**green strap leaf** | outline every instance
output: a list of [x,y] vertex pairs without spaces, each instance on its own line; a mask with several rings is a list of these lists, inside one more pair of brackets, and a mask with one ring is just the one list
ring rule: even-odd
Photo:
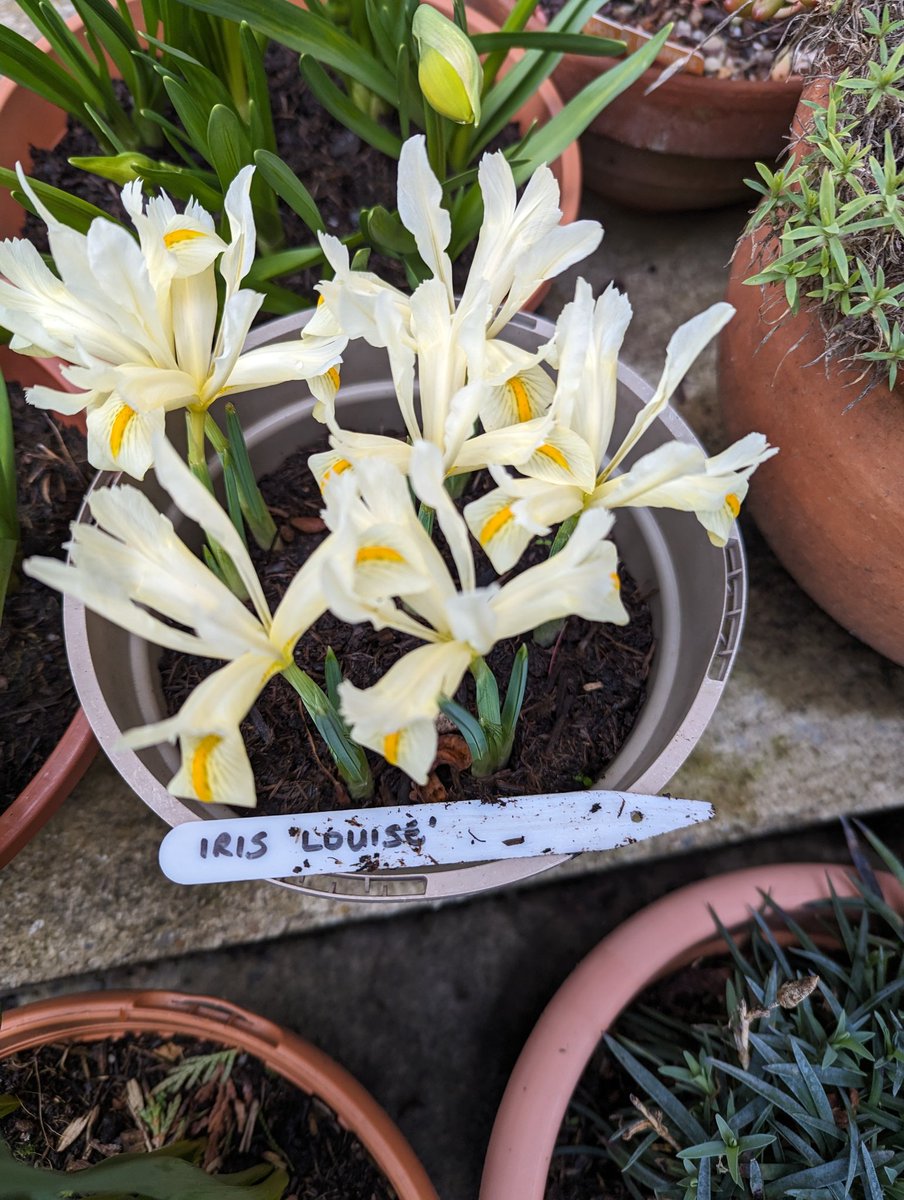
[[294,6],[287,0],[184,0],[190,7],[238,22],[247,21],[254,29],[300,53],[310,54],[320,62],[352,77],[395,107],[397,103],[397,90],[393,76],[374,56],[364,53],[356,40],[328,20],[317,14]]
[[354,132],[371,146],[390,157],[399,159],[402,143],[400,138],[360,109],[348,95],[334,83],[313,56],[302,53],[299,66],[303,77],[320,103],[343,125]]
[[546,50],[587,56],[620,57],[626,50],[626,42],[588,35],[556,33],[545,31],[530,32],[496,32],[471,35],[471,40],[478,54],[521,48],[528,50]]
[[174,1195],[189,1200],[242,1200],[280,1200],[288,1184],[288,1176],[284,1169],[264,1164],[238,1174],[211,1176],[186,1158],[194,1143],[185,1143],[154,1152],[124,1154],[109,1158],[97,1165],[75,1172],[46,1171],[15,1159],[4,1141],[0,1137],[0,1164],[4,1187],[21,1200],[57,1200],[77,1187],[80,1196],[121,1200],[123,1193],[138,1195],[149,1200],[173,1200]]
[[4,25],[0,25],[0,72],[15,82],[36,93],[58,107],[77,117],[82,114],[84,103],[84,93],[66,73],[62,72],[52,59],[34,46],[31,41]]
[[[313,198],[308,190],[291,169],[279,156],[265,149],[259,149],[254,152],[253,160],[262,176],[274,191],[305,223],[312,232],[326,231],[326,224]],[[294,261],[286,270],[300,269]],[[284,273],[283,269],[274,272],[274,274]],[[292,254],[297,251],[289,251],[283,253]],[[315,253],[320,256],[319,247]],[[305,261],[302,266],[311,265]]]
[[439,700],[439,706],[442,712],[453,721],[461,733],[471,753],[474,766],[490,759],[490,746],[485,732],[477,720],[462,706],[447,697]]
[[[102,210],[78,197],[35,179],[27,177],[31,186],[38,196],[57,219],[80,232],[86,232],[92,220],[101,217],[117,224],[121,223]],[[14,171],[0,166],[0,186],[9,189],[16,200],[30,212],[34,211],[30,201],[20,189],[18,178]]]
[[207,130],[207,141],[210,160],[217,174],[221,187],[226,191],[241,169],[252,161],[251,146],[245,129],[235,111],[224,104],[216,104],[210,112]]

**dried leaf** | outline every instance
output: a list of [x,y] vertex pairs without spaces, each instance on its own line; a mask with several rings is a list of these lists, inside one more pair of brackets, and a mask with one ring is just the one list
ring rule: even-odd
[[69,1148],[93,1121],[99,1109],[95,1108],[70,1122],[60,1136],[56,1148],[56,1153],[62,1153]]
[[784,1009],[793,1009],[813,993],[820,981],[819,975],[811,975],[801,978],[784,982],[777,990],[777,1002]]
[[296,530],[304,534],[312,534],[324,532],[327,529],[325,523],[321,517],[317,516],[294,516],[289,519],[289,524]]

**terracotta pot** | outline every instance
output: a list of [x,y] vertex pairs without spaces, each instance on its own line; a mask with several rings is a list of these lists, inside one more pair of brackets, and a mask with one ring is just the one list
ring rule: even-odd
[[[27,172],[32,165],[31,146],[46,149],[54,147],[66,132],[67,116],[64,111],[46,102],[7,78],[0,80],[0,165],[11,168],[20,160]],[[572,143],[552,165],[561,193],[560,205],[564,222],[573,222],[578,216],[582,187],[581,158],[577,143]],[[562,109],[562,100],[552,83],[546,80],[520,111],[517,119],[523,133],[533,122],[544,123]],[[8,191],[0,188],[0,239],[16,236],[23,227],[23,210]],[[470,27],[476,32],[491,32],[499,28],[478,12],[469,13]],[[129,0],[128,6],[140,28],[141,0]],[[548,289],[548,283],[532,297],[527,309],[531,311],[539,304]],[[434,5],[448,16],[452,15],[452,0],[434,0]],[[79,35],[83,32],[83,24],[77,16],[68,21],[69,28]],[[49,48],[45,38],[35,43],[46,52]]]
[[[507,1086],[490,1139],[479,1200],[543,1200],[552,1153],[571,1096],[600,1039],[637,995],[653,982],[724,944],[714,936],[713,910],[728,929],[739,930],[760,905],[765,891],[787,911],[799,910],[809,902],[830,897],[832,887],[838,895],[855,895],[848,868],[813,864],[790,864],[752,868],[709,878],[669,894],[636,914],[603,940],[575,969],[549,1003],[526,1043]],[[887,901],[904,913],[904,891],[889,874],[878,875]]]
[[[788,130],[801,93],[802,82],[797,76],[783,81],[726,80],[680,73],[649,95],[645,94],[660,76],[659,66],[647,70],[636,83],[605,108],[581,137],[586,185],[601,196],[640,210],[677,211],[715,208],[750,198],[743,179],[752,174],[756,160],[774,161],[785,147]],[[568,101],[600,74],[618,64],[619,59],[565,55],[552,78],[563,100]],[[476,0],[477,7],[501,23],[512,7],[510,0]],[[542,29],[547,22],[538,11],[529,27]],[[593,17],[584,30],[593,32]]]
[[[0,869],[6,865],[38,831],[55,812],[84,774],[97,752],[97,744],[83,711],[79,708],[54,749],[20,794],[0,816]],[[59,374],[59,365],[54,361],[41,360],[14,354],[4,347],[0,355],[0,366],[5,377],[26,385],[41,384],[53,387],[68,387]],[[54,414],[59,421],[84,427],[84,417],[72,418]]]
[[762,432],[782,451],[759,471],[750,488],[750,510],[771,548],[800,586],[843,627],[894,662],[904,665],[904,527],[899,516],[904,508],[904,390],[880,385],[858,401],[864,384],[853,373],[817,362],[825,347],[817,315],[804,311],[792,319],[780,319],[786,308],[781,288],[745,286],[742,280],[761,269],[760,243],[747,238],[738,245],[726,297],[739,310],[721,336],[719,352],[719,387],[729,438],[753,428]]
[[[595,786],[655,794],[664,788],[702,734],[722,694],[738,647],[746,602],[746,568],[740,540],[734,533],[723,551],[714,549],[692,515],[667,509],[623,509],[618,516],[618,552],[643,593],[649,595],[657,650],[648,680],[646,699],[630,734]],[[160,649],[105,621],[68,597],[64,604],[64,625],[74,680],[100,744],[129,786],[171,826],[190,820],[238,816],[227,807],[175,799],[164,787],[179,765],[178,750],[167,743],[138,752],[121,748],[121,730],[161,720],[165,713],[158,666]],[[566,858],[552,854],[473,865],[353,874],[320,874],[316,862],[309,872],[278,881],[284,886],[345,901],[386,902],[465,895],[517,882],[562,863]],[[296,383],[257,389],[249,399],[244,430],[255,473],[260,476],[276,469],[290,452],[323,439],[323,428],[311,418],[312,398],[301,396]],[[359,340],[350,343],[343,357],[341,391],[337,399],[339,423],[346,428],[378,433],[398,428],[398,407],[385,353]],[[619,366],[619,396],[612,442],[618,445],[652,391],[633,371]],[[623,465],[673,439],[698,443],[676,411],[667,406]],[[553,324],[541,318],[521,315],[505,328],[504,338],[531,353],[553,336]],[[150,473],[140,487],[196,549],[200,534],[173,506]],[[311,313],[288,317],[254,330],[245,346],[249,349],[296,335]],[[185,425],[174,421],[169,430],[176,444]],[[241,414],[245,401],[239,395],[234,400]],[[219,464],[211,462],[212,476],[219,476]]]
[[237,1048],[253,1056],[304,1092],[318,1097],[335,1112],[342,1126],[354,1133],[397,1192],[400,1200],[439,1200],[424,1170],[400,1131],[364,1088],[336,1062],[302,1038],[246,1010],[222,1000],[160,990],[87,993],[55,998],[4,1012],[0,1038],[0,1057],[59,1041],[92,1041],[133,1033],[154,1032],[165,1036],[182,1035]]

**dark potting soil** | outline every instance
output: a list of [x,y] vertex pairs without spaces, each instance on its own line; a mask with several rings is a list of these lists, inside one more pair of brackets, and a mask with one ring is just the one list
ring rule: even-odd
[[[574,1093],[575,1106],[570,1107],[561,1126],[547,1181],[545,1200],[630,1200],[631,1194],[626,1187],[619,1166],[605,1151],[606,1136],[588,1113],[596,1114],[613,1127],[620,1126],[619,1114],[629,1111],[633,1114],[628,1123],[642,1120],[642,1114],[631,1106],[630,1095],[639,1093],[637,1086],[602,1045],[590,1060]],[[683,968],[645,990],[631,1006],[634,1010],[646,1005],[659,1016],[676,1018],[686,1023],[725,1024],[725,983],[731,972],[730,966],[716,959],[708,959]],[[622,1143],[629,1151],[637,1143],[627,1139]],[[612,1032],[619,1034],[618,1022]]]
[[[12,803],[56,744],[78,707],[69,672],[62,630],[62,607],[60,594],[18,573],[19,586],[7,596],[0,633],[0,813]],[[17,486],[23,558],[38,554],[64,557],[62,547],[68,536],[70,523],[76,516],[91,475],[86,468],[86,440],[79,431],[58,425],[50,415],[27,404],[21,389],[9,384],[16,450]]]
[[[482,780],[470,776],[468,747],[454,726],[441,735],[438,765],[424,786],[416,785],[398,769],[369,754],[376,784],[373,804],[384,805],[481,798],[492,801],[514,795],[575,790],[590,785],[623,744],[645,699],[646,681],[654,649],[650,608],[631,577],[621,568],[622,598],[632,620],[624,627],[569,618],[552,646],[543,649],[526,636],[500,642],[487,659],[504,695],[516,650],[526,640],[529,656],[527,689],[509,766]],[[352,805],[320,739],[307,720],[295,693],[281,677],[268,684],[242,728],[257,786],[259,814],[331,810]],[[260,480],[262,492],[279,524],[284,547],[277,555],[258,555],[257,565],[272,611],[302,563],[326,535],[318,515],[323,505],[319,490],[306,464],[311,448],[292,454],[278,470]],[[295,659],[322,687],[324,653],[332,646],[345,677],[361,688],[375,684],[398,658],[422,642],[392,630],[374,631],[369,624],[347,625],[328,612],[298,641]],[[159,667],[168,711],[175,714],[196,685],[221,664],[164,650]],[[515,570],[521,570],[546,558],[549,544],[534,542]],[[487,472],[474,476],[461,504],[493,485]],[[475,712],[474,686],[468,675],[456,698]],[[478,549],[478,586],[495,578],[488,561]]]
[[[704,59],[704,74],[717,78],[763,80],[789,74],[781,52],[789,21],[757,21],[737,16],[727,22],[727,15],[719,0],[624,0],[602,0],[599,7],[600,16],[653,34],[671,21],[674,26],[670,41],[693,50],[698,50]],[[562,9],[564,0],[540,0],[540,7],[548,17]]]
[[154,1149],[183,1140],[201,1141],[200,1162],[210,1173],[234,1173],[268,1161],[288,1169],[287,1200],[396,1200],[395,1191],[355,1135],[340,1126],[334,1113],[325,1104],[301,1091],[249,1055],[185,1037],[140,1034],[87,1043],[58,1043],[15,1055],[0,1062],[0,1095],[15,1096],[21,1106],[0,1122],[0,1133],[16,1157],[46,1169],[75,1172],[118,1154]]

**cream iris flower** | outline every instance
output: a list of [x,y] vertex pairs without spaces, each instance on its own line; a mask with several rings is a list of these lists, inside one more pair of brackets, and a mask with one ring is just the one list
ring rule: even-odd
[[[231,238],[228,244],[216,234],[213,218],[195,202],[180,215],[166,195],[143,202],[138,181],[125,186],[121,198],[138,232],[138,243],[124,228],[99,217],[83,235],[58,222],[36,196],[19,170],[20,183],[48,227],[50,246],[59,277],[47,267],[32,243],[17,239],[0,243],[0,323],[13,331],[11,347],[21,353],[63,358],[65,379],[83,390],[79,395],[38,386],[27,391],[29,402],[71,414],[87,409],[89,462],[99,469],[123,470],[140,479],[152,464],[152,439],[163,431],[166,411],[185,407],[202,413],[219,396],[290,380],[321,376],[338,362],[346,340],[340,336],[282,343],[242,353],[247,333],[264,297],[240,285],[254,258],[255,232],[249,192],[254,168],[245,168],[237,175],[224,198]],[[218,305],[215,260],[226,289],[222,312]]]
[[[136,487],[125,485],[95,490],[89,501],[97,525],[74,525],[69,564],[47,558],[31,558],[25,562],[25,573],[83,602],[88,608],[148,641],[182,652],[227,661],[195,690],[175,717],[125,733],[122,744],[137,748],[179,738],[183,765],[168,786],[175,796],[249,807],[256,804],[254,782],[239,727],[270,677],[292,666],[295,642],[325,610],[326,604],[319,582],[321,564],[328,553],[328,539],[307,559],[272,616],[245,546],[223,509],[189,470],[169,443],[161,437],[154,440],[155,474],[180,510],[218,540],[229,554],[247,590],[254,612],[249,611],[177,536],[172,525]],[[177,622],[180,629],[160,618]]]
[[757,465],[776,453],[762,434],[750,434],[719,455],[708,458],[700,448],[675,440],[642,457],[624,475],[613,474],[662,410],[698,355],[735,312],[730,305],[719,303],[679,327],[668,344],[664,369],[654,394],[643,407],[620,445],[608,456],[616,406],[618,353],[632,312],[628,300],[611,286],[595,303],[588,283],[579,279],[574,300],[562,310],[553,343],[546,349],[549,363],[558,370],[554,384],[539,365],[512,377],[494,396],[483,423],[521,418],[519,397],[526,396],[524,418],[529,420],[540,410],[555,420],[552,430],[527,461],[517,464],[521,478],[490,466],[498,487],[465,508],[466,522],[499,573],[516,564],[531,538],[587,509],[632,506],[667,507],[694,512],[716,546],[724,546],[748,488],[748,479]]
[[[344,334],[387,350],[402,422],[410,443],[423,438],[439,447],[446,475],[470,471],[491,463],[519,465],[542,443],[551,423],[540,415],[503,430],[486,425],[486,432],[473,437],[474,425],[492,389],[519,370],[539,361],[540,355],[528,355],[498,336],[537,288],[592,252],[602,239],[599,223],[585,220],[562,226],[558,186],[549,168],[539,167],[518,200],[510,166],[501,153],[484,155],[477,170],[485,212],[473,262],[460,302],[455,303],[450,256],[451,220],[442,203],[442,190],[429,165],[422,135],[405,142],[399,162],[398,208],[402,222],[411,233],[430,276],[409,296],[372,273],[352,270],[347,248],[333,236],[318,235],[335,277],[318,285],[324,307]],[[337,465],[377,454],[406,470],[411,447],[404,440],[343,430],[337,423],[332,398],[318,394],[317,416],[329,426],[333,451],[312,457],[311,468],[322,482]],[[326,313],[317,313],[315,332],[326,319]],[[420,395],[415,400],[415,375]]]
[[[413,446],[409,463],[411,484],[418,498],[434,510],[455,562],[458,584],[415,515],[405,483],[391,465],[370,459],[328,484],[326,520],[333,530],[333,549],[323,568],[322,581],[331,611],[348,622],[364,621],[411,633],[427,643],[403,656],[375,686],[361,690],[346,680],[340,687],[341,709],[356,741],[377,751],[419,783],[425,782],[437,750],[436,718],[442,697],[453,697],[472,661],[489,653],[497,641],[522,634],[547,621],[575,614],[594,620],[624,624],[629,619],[620,599],[616,547],[605,539],[614,519],[602,509],[582,516],[569,543],[558,556],[529,569],[500,587],[478,588],[468,532],[443,485],[443,463],[438,448],[422,440]],[[402,609],[390,597],[402,598]]]

